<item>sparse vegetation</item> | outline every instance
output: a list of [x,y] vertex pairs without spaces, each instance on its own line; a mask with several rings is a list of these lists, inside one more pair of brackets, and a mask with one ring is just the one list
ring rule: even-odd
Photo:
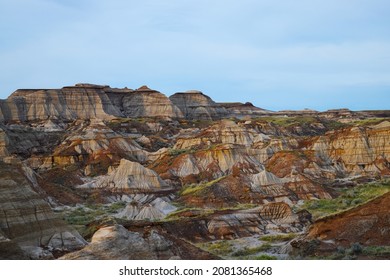
[[390,256],[390,246],[367,246],[362,248],[362,254],[364,255],[376,257],[385,257],[389,258]]
[[186,186],[181,190],[180,194],[183,195],[195,194],[199,193],[205,189],[215,184],[225,178],[227,176],[223,176],[221,177],[216,179],[205,183],[199,184],[193,184]]
[[181,154],[187,154],[196,152],[196,149],[190,148],[192,149],[169,149],[168,151],[168,155],[173,156],[177,156]]
[[283,127],[288,127],[292,126],[309,124],[318,122],[318,120],[314,117],[307,116],[297,117],[291,117],[280,116],[276,117],[262,117],[255,119],[258,121],[263,121],[277,125]]
[[321,218],[328,215],[337,213],[357,206],[365,203],[390,191],[390,181],[382,181],[378,182],[360,185],[356,187],[348,187],[339,189],[340,195],[339,197],[332,199],[326,199],[314,200],[306,201],[300,209],[305,209],[312,213],[313,217],[316,219]]
[[361,258],[366,259],[373,259],[384,258],[386,259],[390,257],[390,246],[364,246],[359,243],[354,243],[348,248],[338,247],[336,252],[330,255],[320,257],[320,259],[345,260],[357,259]]
[[243,256],[254,255],[260,252],[263,252],[268,250],[272,248],[272,245],[269,243],[265,243],[261,245],[256,247],[244,248],[237,251],[232,254],[232,256],[237,257]]
[[185,207],[187,208],[182,208],[168,214],[164,219],[164,221],[169,221],[181,219],[180,214],[182,214],[186,212],[192,212],[195,214],[191,217],[197,216],[198,217],[206,216],[211,214],[215,212],[214,211],[213,209],[195,208],[191,208]]
[[200,248],[209,252],[216,255],[221,256],[225,256],[230,254],[233,252],[233,248],[232,244],[225,240],[221,240],[223,241],[218,241],[211,243],[207,243],[199,244]]
[[67,211],[63,213],[64,220],[73,225],[86,225],[92,222],[100,219],[107,218],[111,214],[115,214],[126,206],[126,202],[117,202],[109,204],[102,205],[104,204],[90,204],[83,207],[78,207],[70,211]]
[[327,121],[323,121],[324,126],[329,130],[336,130],[344,128],[352,126],[350,125],[352,124],[343,123],[338,121],[332,120],[325,120]]
[[294,233],[287,233],[289,234],[272,235],[268,235],[262,236],[259,238],[260,240],[274,243],[275,242],[284,242],[289,241],[293,239],[298,235]]
[[366,126],[375,125],[381,123],[382,121],[389,120],[388,118],[366,118],[368,119],[357,120],[359,121],[354,121],[353,124],[357,126]]
[[277,257],[268,255],[262,255],[255,257],[254,260],[277,260]]

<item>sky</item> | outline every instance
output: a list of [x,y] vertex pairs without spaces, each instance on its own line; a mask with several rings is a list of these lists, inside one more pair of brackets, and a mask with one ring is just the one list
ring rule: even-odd
[[4,99],[18,88],[57,88],[82,82],[122,87],[135,88],[146,85],[169,96],[176,92],[197,89],[219,102],[251,102],[258,107],[274,110],[309,108],[319,110],[339,108],[349,108],[353,110],[374,109],[390,109],[390,1],[383,0],[195,0],[5,0],[0,0],[0,98]]

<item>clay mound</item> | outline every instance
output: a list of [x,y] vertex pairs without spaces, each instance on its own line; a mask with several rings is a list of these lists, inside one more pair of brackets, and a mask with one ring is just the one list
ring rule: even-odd
[[151,202],[148,202],[140,200],[134,200],[129,203],[120,213],[116,214],[116,217],[124,219],[133,220],[158,220],[162,219],[172,212],[178,209],[163,199],[158,197],[153,200],[150,199]]
[[336,245],[349,246],[354,243],[359,243],[363,245],[381,245],[390,246],[390,193],[386,194],[358,207],[330,217],[326,217],[315,222],[310,229],[307,237],[310,239],[318,239],[324,241],[333,241]]
[[151,205],[147,205],[141,209],[139,213],[135,218],[137,220],[159,220],[165,217],[164,213],[163,213],[158,209]]
[[158,190],[168,186],[158,175],[155,171],[144,167],[140,164],[136,162],[129,161],[125,159],[121,159],[119,167],[110,173],[94,182],[83,185],[83,187],[95,187],[99,188],[120,189],[124,190],[128,189],[139,190]]
[[251,177],[253,184],[253,189],[255,190],[260,187],[263,186],[276,185],[283,184],[283,180],[280,178],[279,178],[272,173],[265,170],[264,170],[256,174],[251,176]]

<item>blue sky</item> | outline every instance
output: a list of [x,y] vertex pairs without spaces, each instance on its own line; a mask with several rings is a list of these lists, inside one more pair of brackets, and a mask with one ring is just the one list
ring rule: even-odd
[[181,91],[192,89],[201,90],[216,101],[249,101],[260,107],[274,110],[312,108],[320,111],[333,108],[370,109],[390,109],[390,2],[386,0],[223,0],[163,0],[105,0],[0,0],[0,98],[5,98],[18,88],[56,88],[81,82],[105,84],[115,87],[137,88],[145,84],[168,95]]

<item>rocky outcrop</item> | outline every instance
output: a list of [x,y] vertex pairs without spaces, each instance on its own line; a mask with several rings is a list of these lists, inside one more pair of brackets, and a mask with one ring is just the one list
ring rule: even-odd
[[[52,252],[66,252],[82,248],[86,243],[79,233],[67,225],[58,217],[53,213],[48,203],[36,192],[32,188],[23,173],[16,167],[0,163],[0,229],[4,238],[11,240],[10,245],[15,244],[22,250],[27,257],[32,258],[53,258]],[[17,251],[15,246],[12,247]]]
[[221,144],[241,145],[246,147],[259,146],[270,142],[271,138],[253,129],[246,127],[244,124],[235,122],[230,120],[222,120],[213,125],[202,130],[198,130],[188,131],[184,130],[177,137],[174,149],[184,149],[208,147]]
[[179,108],[182,112],[185,118],[191,120],[211,120],[220,119],[227,115],[227,110],[214,102],[211,98],[199,91],[191,90],[192,91],[180,92],[176,93],[169,97],[173,104]]
[[135,232],[129,231],[120,225],[116,225],[102,228],[93,235],[91,243],[81,250],[76,252],[65,255],[62,259],[113,260],[156,260],[179,259],[213,259],[215,257],[193,246],[186,242],[155,230],[146,229],[141,232]]
[[216,216],[208,222],[208,231],[220,239],[231,239],[244,236],[249,236],[255,234],[282,233],[293,232],[298,232],[303,230],[305,226],[309,225],[309,220],[300,219],[299,215],[293,213],[290,207],[284,203],[271,203],[247,210],[242,210],[229,214]]
[[157,197],[152,194],[147,195],[137,194],[135,195],[127,195],[120,200],[128,202],[126,206],[122,211],[115,215],[117,217],[122,219],[131,220],[150,220],[150,221],[163,219],[170,213],[171,213],[178,209],[170,203],[170,199],[166,197]]
[[308,233],[304,236],[296,239],[291,242],[293,253],[301,257],[318,256],[328,255],[337,253],[345,248],[349,248],[355,244],[359,244],[359,246],[390,246],[390,242],[389,238],[390,232],[390,214],[389,210],[390,200],[390,192],[384,195],[355,208],[330,216],[318,220],[309,228]]
[[168,184],[161,179],[155,171],[149,169],[142,166],[141,164],[123,159],[122,159],[118,167],[105,176],[103,176],[95,181],[87,183],[79,187],[86,188],[102,188],[114,190],[154,191],[157,191],[162,189],[168,187]]
[[[74,87],[65,87],[61,89],[45,90],[17,90],[4,102],[2,102],[2,113],[5,121],[25,121],[44,120],[50,118],[68,120],[96,118],[105,119],[110,118],[109,112],[119,114],[118,110],[111,104],[109,99],[101,87],[92,87],[76,86]],[[106,104],[102,105],[105,100]],[[109,110],[105,111],[104,108]]]
[[390,142],[390,123],[386,121],[375,126],[367,127],[355,127],[336,132],[330,132],[316,141],[312,147],[316,154],[325,168],[333,169],[336,174],[337,171],[346,172],[352,175],[370,173],[385,174],[388,172],[390,153],[388,146]]
[[384,195],[358,207],[333,216],[323,218],[315,222],[309,230],[307,237],[309,239],[317,239],[323,242],[333,242],[335,246],[339,245],[346,247],[354,243],[359,243],[365,245],[384,245],[389,246],[390,242],[389,238],[390,234],[390,214],[389,210],[390,200],[390,192]]
[[194,242],[225,239],[234,239],[256,235],[290,233],[302,232],[307,227],[311,224],[311,214],[305,211],[294,213],[289,205],[282,202],[271,203],[244,210],[220,210],[206,215],[204,211],[190,210],[181,212],[177,214],[178,219],[163,224],[164,229],[181,237]]
[[182,118],[183,116],[182,112],[164,95],[157,91],[149,89],[146,85],[138,89],[132,93],[127,95],[123,97],[123,108],[125,116],[134,117],[157,117]]
[[269,115],[274,114],[274,112],[260,108],[256,107],[251,103],[250,102],[242,103],[236,102],[233,102],[229,103],[217,103],[217,104],[226,109],[228,113],[228,117],[234,117],[242,119],[243,118],[258,117],[256,116]]
[[62,89],[21,89],[14,92],[10,97],[5,100],[0,100],[0,121],[11,122],[22,122],[52,119],[58,119],[68,121],[79,119],[91,119],[95,118],[103,120],[108,120],[117,117],[158,117],[181,118],[182,114],[180,110],[174,106],[166,96],[156,91],[151,90],[144,86],[137,90],[123,89],[115,89],[108,86],[104,86],[88,84],[77,84],[74,86],[63,87]]

